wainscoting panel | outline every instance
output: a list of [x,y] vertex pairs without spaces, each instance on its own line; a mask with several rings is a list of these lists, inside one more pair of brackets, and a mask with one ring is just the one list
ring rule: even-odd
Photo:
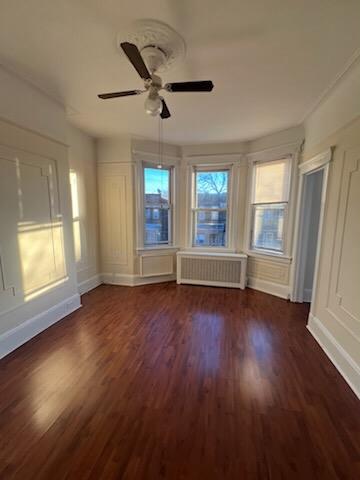
[[8,311],[24,301],[32,299],[66,278],[66,271],[62,215],[60,211],[59,193],[56,160],[20,150],[0,146],[0,204],[7,207],[0,209],[0,290],[1,302],[0,313]]
[[153,253],[153,254],[140,255],[140,277],[147,277],[165,275],[169,275],[174,273],[174,254],[161,254]]
[[332,273],[328,292],[327,307],[330,312],[360,343],[360,248],[356,248],[356,242],[360,244],[360,223],[359,218],[360,196],[360,149],[345,152],[339,207],[337,219],[335,241],[332,253],[331,269]]
[[104,271],[114,271],[122,273],[132,273],[133,265],[133,200],[132,177],[132,166],[127,164],[98,164],[99,211],[102,266]]
[[248,276],[251,277],[280,284],[285,285],[289,284],[289,263],[279,262],[275,260],[269,259],[265,259],[254,257],[249,256],[248,261]]

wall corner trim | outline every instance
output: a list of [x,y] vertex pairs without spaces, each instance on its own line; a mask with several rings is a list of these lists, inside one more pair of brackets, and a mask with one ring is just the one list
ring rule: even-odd
[[248,276],[247,283],[247,287],[272,295],[279,297],[279,298],[288,299],[289,295],[289,286],[287,285],[278,284],[274,282],[269,281],[260,279],[254,277]]
[[35,316],[31,318],[14,328],[0,335],[0,358],[4,357],[46,329],[71,313],[81,307],[80,296],[79,294],[75,294]]
[[337,341],[329,331],[319,319],[310,313],[308,321],[307,328],[334,365],[338,371],[358,398],[360,399],[360,367],[354,360]]
[[82,295],[88,292],[102,284],[102,282],[101,278],[99,274],[97,274],[83,281],[78,284],[78,290],[80,295]]

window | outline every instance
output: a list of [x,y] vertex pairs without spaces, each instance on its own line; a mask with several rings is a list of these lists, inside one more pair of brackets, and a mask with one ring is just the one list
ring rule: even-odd
[[262,163],[255,163],[254,168],[252,202],[251,249],[262,250],[282,254],[285,249],[285,231],[288,205],[290,178],[290,159],[280,160]]
[[144,244],[145,246],[158,245],[171,245],[171,229],[172,216],[171,193],[171,168],[158,168],[145,166],[143,169],[144,177]]
[[195,170],[194,177],[194,187],[192,213],[193,229],[193,246],[216,247],[223,247],[227,246],[228,197],[229,175],[229,170],[200,170]]

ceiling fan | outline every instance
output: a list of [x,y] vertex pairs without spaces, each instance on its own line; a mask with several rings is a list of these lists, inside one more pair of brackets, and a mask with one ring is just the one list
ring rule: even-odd
[[142,94],[146,92],[148,96],[145,102],[145,109],[148,114],[154,116],[160,115],[161,119],[168,119],[171,115],[164,98],[158,94],[162,90],[169,92],[211,92],[214,86],[212,81],[200,81],[178,82],[168,83],[162,86],[162,81],[160,77],[155,75],[155,71],[166,61],[166,56],[164,51],[159,47],[152,45],[146,46],[142,51],[146,56],[149,69],[146,65],[144,60],[138,48],[135,44],[127,42],[122,42],[120,46],[137,72],[144,82],[144,90],[132,90],[117,92],[98,94],[99,99],[108,99]]

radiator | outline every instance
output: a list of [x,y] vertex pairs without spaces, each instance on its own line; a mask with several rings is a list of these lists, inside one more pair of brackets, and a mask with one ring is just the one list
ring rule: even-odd
[[244,289],[246,282],[246,275],[247,255],[243,254],[217,253],[183,252],[177,252],[177,284],[183,284],[181,283],[200,285],[206,285],[224,287],[239,288]]

